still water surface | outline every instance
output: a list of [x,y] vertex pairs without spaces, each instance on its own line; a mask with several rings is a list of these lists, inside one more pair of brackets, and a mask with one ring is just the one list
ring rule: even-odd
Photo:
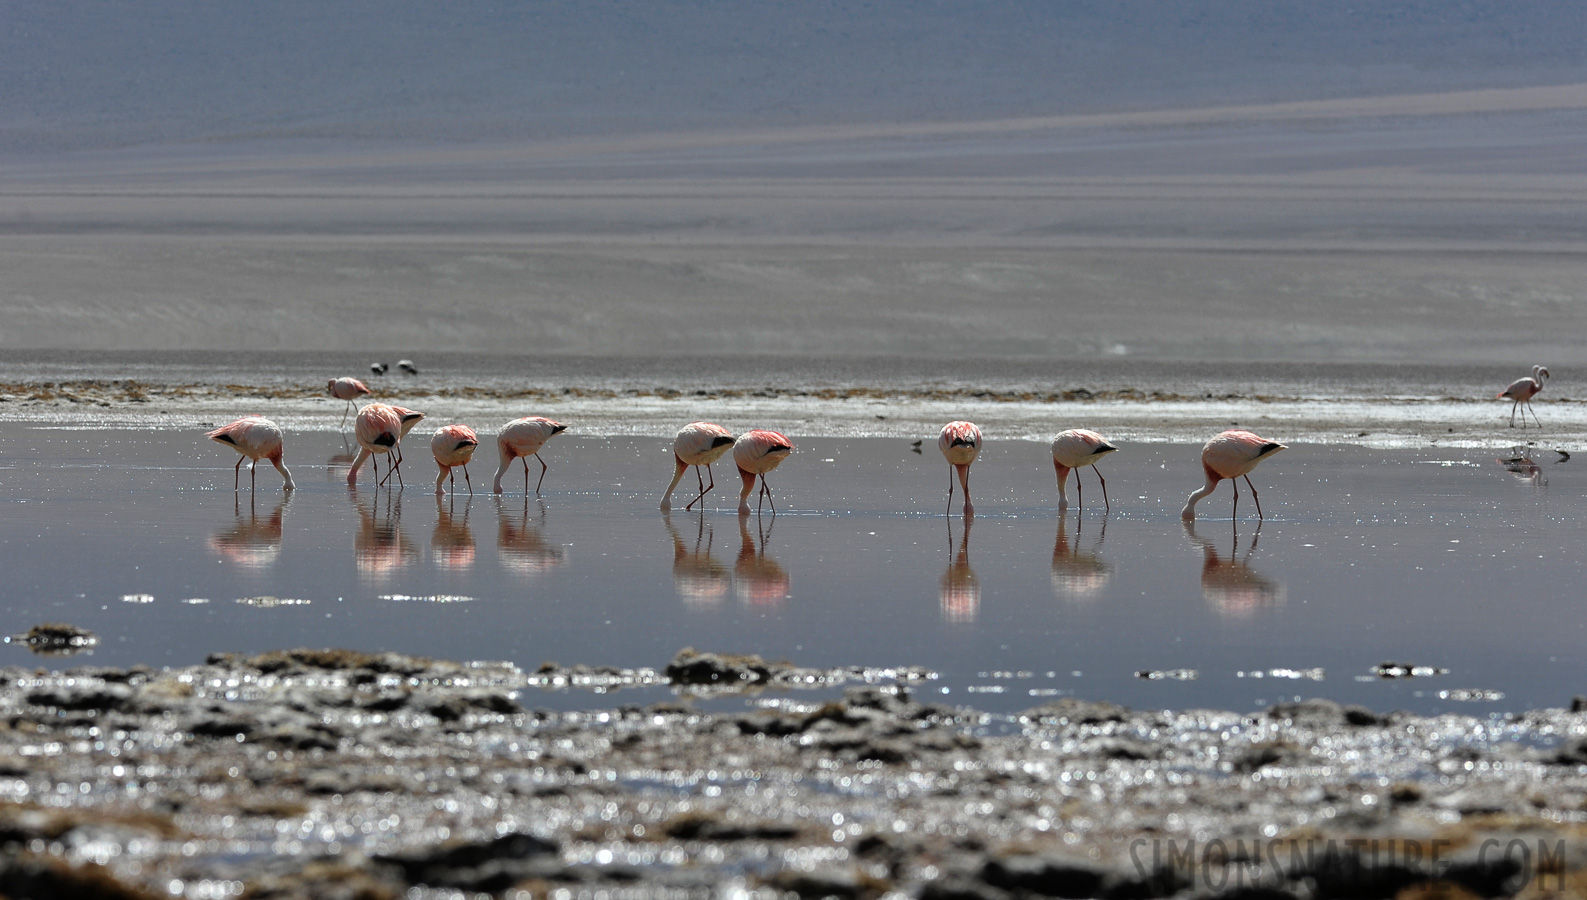
[[[284,499],[276,472],[261,468],[258,493],[232,493],[232,455],[196,434],[0,426],[0,611],[8,634],[57,620],[91,629],[103,641],[91,656],[42,660],[17,645],[0,647],[1,665],[191,665],[213,652],[330,645],[441,657],[661,668],[681,647],[760,654],[811,666],[923,665],[942,673],[921,692],[991,710],[1015,711],[1066,694],[1142,707],[1248,708],[1296,696],[1327,696],[1380,709],[1487,711],[1558,705],[1587,690],[1586,485],[1577,462],[1502,465],[1494,452],[1294,446],[1254,473],[1268,520],[1259,527],[1248,494],[1231,522],[1228,485],[1203,503],[1193,529],[1177,519],[1186,494],[1201,482],[1195,445],[1129,444],[1104,465],[1113,509],[1105,515],[1094,475],[1084,472],[1086,510],[1059,518],[1047,447],[1029,442],[991,443],[972,471],[977,517],[944,516],[949,469],[930,446],[920,455],[901,439],[806,439],[772,479],[779,513],[741,519],[735,512],[738,477],[720,465],[710,511],[659,513],[655,507],[671,471],[666,439],[562,437],[548,445],[544,498],[524,497],[521,477],[508,476],[506,497],[487,493],[495,456],[488,440],[473,468],[474,496],[433,496],[433,464],[417,442],[407,460],[407,490],[348,489],[343,480],[352,451],[338,434],[294,434],[287,455],[300,489]],[[1371,676],[1372,666],[1389,661],[1448,668],[1447,675],[1390,681]],[[530,706],[588,706],[588,694],[525,697]],[[1194,679],[1142,679],[1137,672],[1194,670]]]

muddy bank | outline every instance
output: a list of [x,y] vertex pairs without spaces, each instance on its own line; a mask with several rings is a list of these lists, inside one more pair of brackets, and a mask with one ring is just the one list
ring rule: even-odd
[[[805,670],[753,658],[686,653],[659,670],[440,662],[391,654],[300,650],[254,656],[221,655],[184,669],[0,669],[0,895],[23,897],[308,897],[597,896],[706,896],[737,888],[766,896],[1075,897],[1410,897],[1581,896],[1587,885],[1587,703],[1496,718],[1386,714],[1315,700],[1251,712],[1133,710],[1067,698],[1007,718],[915,701],[908,692],[923,670]],[[581,685],[608,691],[641,684],[672,684],[672,700],[624,706],[622,693],[592,695],[589,712],[535,711],[537,691]]]

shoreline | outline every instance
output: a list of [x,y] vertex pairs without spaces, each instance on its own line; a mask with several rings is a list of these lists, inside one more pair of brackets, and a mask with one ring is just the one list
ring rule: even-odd
[[477,891],[495,896],[715,896],[732,889],[756,896],[931,897],[1115,896],[1212,897],[1238,887],[1265,896],[1419,896],[1444,884],[1445,896],[1568,896],[1587,884],[1587,703],[1499,716],[1383,714],[1320,700],[1278,704],[1260,712],[1133,710],[1069,697],[1006,718],[917,701],[878,669],[838,699],[772,685],[773,666],[755,658],[681,653],[664,674],[676,697],[640,708],[600,694],[586,711],[533,710],[535,686],[599,676],[599,670],[548,666],[533,674],[504,663],[458,663],[352,651],[288,650],[249,656],[215,653],[204,666],[0,670],[0,709],[5,716],[0,884],[16,897],[95,889],[98,896],[442,897]]
[[[910,438],[935,435],[942,422],[961,418],[976,421],[993,439],[1047,441],[1053,432],[1078,425],[1105,431],[1111,438],[1156,443],[1199,443],[1218,430],[1239,425],[1295,443],[1348,444],[1384,449],[1438,446],[1473,449],[1504,449],[1532,443],[1547,448],[1574,448],[1587,442],[1587,401],[1564,397],[1540,399],[1545,427],[1511,428],[1502,401],[1409,395],[1372,397],[1317,394],[1227,394],[1199,397],[1168,391],[1068,389],[1039,391],[1027,388],[803,386],[705,390],[668,386],[622,387],[580,385],[563,388],[382,386],[371,398],[426,411],[433,421],[471,421],[479,428],[527,414],[544,415],[575,426],[570,433],[591,437],[640,436],[670,438],[681,423],[701,419],[776,428],[792,436]],[[29,380],[0,383],[0,421],[52,427],[174,430],[209,428],[242,414],[263,414],[298,432],[338,432],[345,404],[315,389],[279,384],[154,383],[119,379],[79,379],[64,381]]]

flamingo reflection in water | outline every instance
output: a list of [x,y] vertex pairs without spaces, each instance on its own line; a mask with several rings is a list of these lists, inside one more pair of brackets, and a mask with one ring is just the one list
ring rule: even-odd
[[335,480],[345,477],[345,472],[340,474],[335,470],[349,468],[354,461],[357,453],[354,443],[345,432],[340,435],[343,443],[342,451],[334,454],[327,460],[327,480]]
[[1524,452],[1518,452],[1510,457],[1496,459],[1496,462],[1517,479],[1538,488],[1545,487],[1547,482],[1542,475],[1542,469],[1537,462]]
[[1186,536],[1204,551],[1201,583],[1204,600],[1218,613],[1231,618],[1247,618],[1284,603],[1286,590],[1284,585],[1262,575],[1248,564],[1259,538],[1260,526],[1253,535],[1243,560],[1238,555],[1239,538],[1237,526],[1233,531],[1231,551],[1227,558],[1221,555],[1214,541],[1197,534],[1192,522],[1184,522]]
[[734,569],[734,591],[740,602],[757,607],[778,607],[791,595],[791,580],[787,572],[777,561],[766,554],[766,545],[776,518],[762,520],[757,517],[758,545],[749,528],[749,515],[740,515],[739,520],[741,547]]
[[535,502],[537,519],[531,522],[529,498],[526,493],[520,506],[504,499],[499,495],[495,496],[498,518],[498,558],[503,569],[526,578],[535,578],[564,564],[567,560],[567,548],[548,542],[543,531],[546,518],[546,504],[537,498]]
[[468,517],[472,499],[465,498],[460,519],[455,511],[456,494],[447,499],[437,495],[437,522],[431,537],[431,558],[436,567],[454,571],[466,571],[473,566],[476,556],[476,542],[472,531],[468,524]]
[[971,623],[977,618],[981,599],[981,590],[977,576],[970,564],[968,556],[968,544],[974,516],[967,514],[964,519],[963,532],[955,552],[952,536],[952,522],[950,518],[948,527],[950,562],[940,581],[939,596],[941,615],[944,621],[952,623]]
[[725,599],[732,587],[732,575],[729,569],[713,556],[714,530],[702,514],[698,516],[692,546],[685,542],[685,537],[673,523],[670,514],[663,514],[662,518],[672,540],[674,549],[673,574],[675,591],[686,606],[697,609],[716,607]]
[[[417,548],[400,529],[401,497],[393,492],[375,492],[372,501],[367,501],[354,491],[349,491],[360,520],[360,529],[355,538],[355,564],[360,576],[377,581],[382,581],[414,564],[419,556]],[[386,508],[382,512],[382,499]]]
[[250,508],[245,514],[240,507],[240,495],[236,500],[234,507],[235,523],[218,531],[208,540],[209,547],[227,560],[245,569],[264,569],[274,564],[280,554],[283,538],[283,514],[292,495],[287,493],[277,502],[269,515],[262,518],[256,513],[256,504],[250,494]]
[[1101,559],[1098,554],[1105,539],[1107,519],[1104,515],[1096,538],[1090,550],[1080,550],[1082,532],[1077,519],[1075,537],[1071,544],[1067,530],[1067,517],[1059,517],[1051,565],[1051,582],[1055,598],[1071,600],[1093,600],[1111,580],[1113,567]]

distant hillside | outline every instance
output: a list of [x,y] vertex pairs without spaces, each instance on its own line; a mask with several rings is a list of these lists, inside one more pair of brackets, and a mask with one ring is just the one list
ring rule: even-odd
[[318,138],[468,141],[805,124],[959,119],[1264,101],[1587,80],[1587,4],[1558,0],[1335,2],[1316,0],[1093,0],[790,2],[680,0],[466,3],[288,0],[264,2],[0,0],[0,153],[195,141]]

